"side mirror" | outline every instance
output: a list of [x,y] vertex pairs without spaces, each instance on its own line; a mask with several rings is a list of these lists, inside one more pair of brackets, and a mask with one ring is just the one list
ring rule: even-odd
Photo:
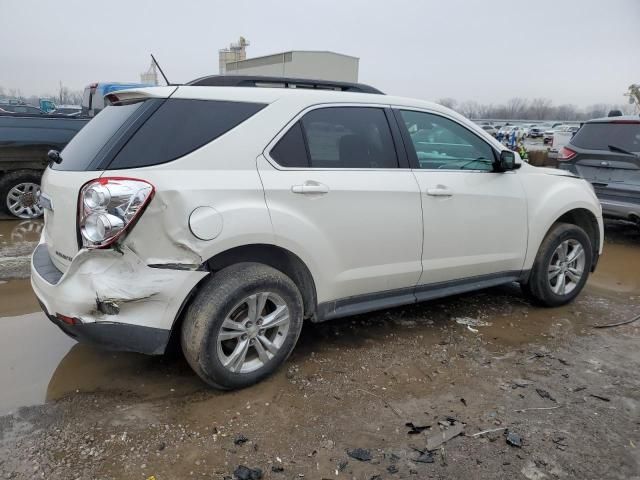
[[504,172],[516,169],[515,153],[509,150],[502,150],[499,157],[498,161],[495,162],[494,166],[494,170],[498,172]]

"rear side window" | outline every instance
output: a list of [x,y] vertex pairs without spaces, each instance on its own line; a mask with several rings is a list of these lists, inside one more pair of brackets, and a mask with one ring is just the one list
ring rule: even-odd
[[312,168],[398,168],[398,162],[390,128],[383,109],[372,107],[331,107],[317,109],[308,113],[287,132],[270,152],[273,159],[283,167]]
[[586,123],[582,127],[571,140],[571,144],[581,148],[595,150],[609,150],[609,145],[617,147],[636,153],[640,153],[640,123]]
[[289,168],[305,168],[309,166],[308,158],[301,126],[300,122],[296,122],[282,138],[278,142],[275,147],[271,150],[270,154],[275,161],[281,166]]
[[[214,140],[241,123],[262,109],[266,105],[253,103],[180,99],[168,99],[138,130],[117,155],[108,168],[113,169],[133,168],[161,164],[174,160],[191,152]],[[107,110],[95,118],[100,118]]]

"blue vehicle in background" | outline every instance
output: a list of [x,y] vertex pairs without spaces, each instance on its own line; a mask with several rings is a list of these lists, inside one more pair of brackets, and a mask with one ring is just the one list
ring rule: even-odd
[[99,82],[97,83],[93,83],[85,87],[83,94],[81,116],[93,117],[106,107],[104,96],[116,91],[134,88],[148,87],[153,86],[149,84],[133,83],[107,82]]

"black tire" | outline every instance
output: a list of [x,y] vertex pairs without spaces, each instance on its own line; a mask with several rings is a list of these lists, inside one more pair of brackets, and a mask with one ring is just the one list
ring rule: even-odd
[[[266,265],[257,263],[239,263],[221,270],[211,277],[197,294],[187,310],[181,333],[181,344],[186,359],[195,372],[207,383],[215,388],[226,390],[243,388],[258,383],[276,371],[291,353],[301,332],[303,321],[303,302],[299,290],[291,279],[280,271]],[[289,327],[283,342],[276,354],[259,368],[253,371],[244,373],[231,371],[224,366],[218,354],[218,335],[227,316],[233,312],[238,304],[248,297],[261,292],[272,292],[283,300],[289,310]]]
[[33,216],[18,217],[11,212],[8,205],[8,195],[12,188],[22,183],[32,183],[40,185],[41,179],[41,173],[29,170],[17,170],[5,174],[0,177],[0,210],[9,215],[19,218],[39,218],[43,213]]
[[[564,223],[557,223],[548,232],[539,249],[527,282],[521,285],[524,295],[537,304],[546,307],[557,307],[573,301],[585,285],[592,265],[592,246],[590,238],[583,229],[576,225]],[[548,277],[550,264],[558,247],[567,240],[578,242],[584,250],[584,266],[582,275],[571,291],[563,295],[556,294],[553,290]]]

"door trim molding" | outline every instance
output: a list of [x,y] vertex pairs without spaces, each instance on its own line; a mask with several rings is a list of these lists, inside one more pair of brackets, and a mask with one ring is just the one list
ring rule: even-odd
[[319,322],[340,318],[403,305],[407,305],[482,289],[513,282],[525,280],[528,276],[528,271],[509,271],[423,285],[354,296],[321,303],[317,307],[316,314],[312,321]]

